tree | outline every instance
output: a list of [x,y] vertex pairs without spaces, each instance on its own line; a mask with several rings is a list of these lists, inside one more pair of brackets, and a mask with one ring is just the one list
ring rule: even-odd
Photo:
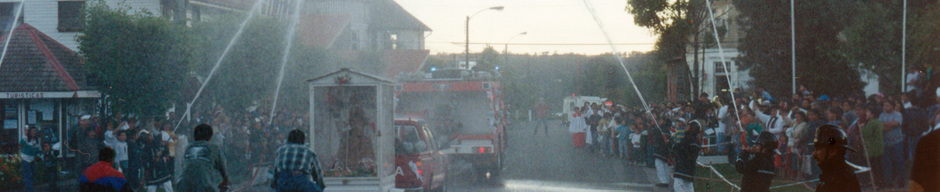
[[182,26],[173,24],[169,20],[154,16],[146,12],[130,14],[127,7],[111,8],[101,1],[91,2],[85,11],[85,30],[77,36],[79,53],[84,56],[86,69],[98,78],[100,91],[106,95],[112,111],[135,113],[145,116],[162,115],[174,99],[179,97],[189,62],[193,56],[187,49],[190,38]]
[[[849,22],[853,12],[852,4],[837,0],[819,0],[815,1],[795,1],[796,35],[797,83],[805,85],[819,94],[836,95],[858,94],[864,84],[860,80],[858,71],[850,65],[845,55],[839,51],[840,43],[837,37]],[[745,33],[738,48],[744,55],[738,63],[743,69],[749,69],[753,80],[750,84],[763,87],[776,96],[789,95],[791,88],[791,63],[790,0],[733,0],[734,5],[741,11],[741,23]]]
[[[704,22],[707,12],[707,8],[704,1],[682,0],[668,1],[670,0],[628,0],[627,11],[634,16],[634,22],[638,25],[652,29],[654,33],[661,35],[655,44],[657,59],[662,63],[666,63],[668,78],[672,82],[683,82],[687,79],[697,80],[697,78],[692,78],[692,73],[686,65],[686,55],[687,51],[686,47],[691,44],[693,49],[693,69],[699,69],[698,56],[699,42],[701,37],[701,33],[705,28]],[[699,84],[696,82],[692,82],[689,86]],[[678,92],[677,95],[685,95]],[[693,88],[698,89],[697,85]]]
[[500,54],[499,52],[495,50],[492,46],[487,46],[481,53],[481,59],[480,57],[479,62],[474,68],[475,70],[492,71],[493,71],[498,64],[501,59]]
[[900,93],[901,71],[901,25],[901,10],[902,6],[900,1],[870,1],[857,3],[858,15],[844,31],[846,40],[842,49],[848,57],[852,64],[861,68],[867,69],[878,76],[880,91],[894,95]]

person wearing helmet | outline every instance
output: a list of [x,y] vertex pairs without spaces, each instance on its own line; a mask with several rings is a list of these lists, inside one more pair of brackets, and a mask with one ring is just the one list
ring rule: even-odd
[[858,180],[852,168],[845,160],[845,155],[847,150],[855,151],[847,146],[846,133],[837,127],[832,125],[823,125],[816,130],[816,136],[813,144],[815,149],[813,155],[822,171],[816,189],[817,192],[839,191],[840,192],[856,192],[861,191]]
[[760,133],[755,143],[748,148],[744,149],[742,153],[734,163],[735,168],[738,172],[743,174],[741,192],[768,191],[772,180],[776,174],[773,156],[778,143],[774,135],[765,131]]
[[673,147],[673,152],[675,153],[676,161],[674,169],[674,185],[673,190],[679,192],[694,191],[694,180],[696,160],[700,151],[700,147],[698,143],[699,139],[699,132],[701,128],[701,124],[697,120],[693,120],[689,124],[684,137],[677,143]]

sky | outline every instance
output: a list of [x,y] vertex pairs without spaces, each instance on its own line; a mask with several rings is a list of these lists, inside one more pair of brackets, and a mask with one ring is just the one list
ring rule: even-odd
[[[495,6],[505,6],[503,11],[486,10],[472,17],[470,21],[470,52],[481,52],[488,43],[502,53],[508,40],[512,39],[508,48],[510,53],[558,53],[601,54],[613,51],[582,0],[394,0],[433,30],[426,34],[426,48],[433,53],[464,53],[465,31],[465,17],[480,10]],[[632,15],[625,11],[626,0],[585,0],[593,6],[616,48],[617,52],[646,52],[652,50],[657,36],[648,29],[634,24]],[[527,35],[517,35],[525,31]],[[573,44],[590,44],[588,45],[571,45]]]

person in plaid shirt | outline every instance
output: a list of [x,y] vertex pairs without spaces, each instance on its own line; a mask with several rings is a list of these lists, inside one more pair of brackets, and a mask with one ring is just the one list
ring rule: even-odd
[[275,173],[275,179],[271,186],[279,192],[286,191],[322,191],[326,187],[323,181],[323,177],[316,154],[312,151],[304,144],[305,136],[303,132],[298,129],[293,129],[288,136],[287,143],[277,149],[274,167]]

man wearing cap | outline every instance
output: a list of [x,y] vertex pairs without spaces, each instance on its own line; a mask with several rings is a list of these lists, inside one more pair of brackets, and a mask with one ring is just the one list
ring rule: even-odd
[[816,188],[816,192],[828,192],[832,191],[847,192],[857,192],[861,191],[859,184],[853,169],[845,160],[845,155],[848,150],[853,150],[847,146],[846,135],[842,130],[835,126],[829,125],[824,125],[817,129],[816,136],[813,144],[815,149],[813,156],[816,160],[822,171],[819,181]]
[[765,131],[760,133],[756,142],[749,148],[745,149],[735,162],[734,166],[738,172],[743,174],[741,192],[768,191],[772,180],[776,174],[773,156],[775,154],[774,150],[777,146],[777,139],[770,133]]

